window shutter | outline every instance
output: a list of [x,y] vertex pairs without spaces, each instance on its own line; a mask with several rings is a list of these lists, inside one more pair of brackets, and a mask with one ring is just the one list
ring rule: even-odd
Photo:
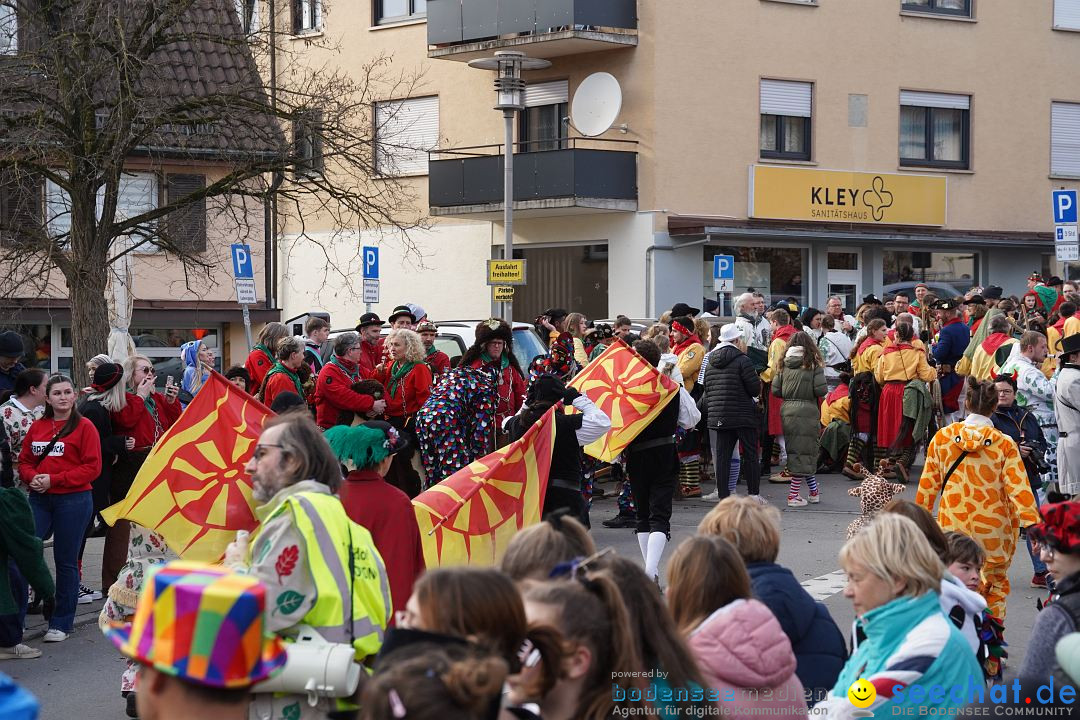
[[0,244],[11,245],[20,244],[20,236],[26,232],[39,232],[41,224],[42,198],[42,185],[40,179],[21,173],[17,176],[7,173],[0,176]]
[[[174,210],[167,215],[163,222],[163,233],[179,251],[188,254],[204,252],[207,247],[206,198],[204,197],[188,205]],[[169,174],[167,178],[167,204],[179,203],[187,196],[205,189],[206,185],[206,177],[200,174]]]
[[1057,176],[1080,176],[1080,104],[1068,103],[1052,103],[1051,130],[1051,174]]
[[802,117],[811,117],[812,105],[812,83],[771,80],[762,79],[760,87],[760,114]]
[[568,103],[568,81],[563,80],[551,82],[526,85],[524,96],[524,103],[526,107],[531,107]]
[[293,0],[293,10],[292,14],[293,18],[293,34],[299,34],[304,28],[304,7],[307,0]]
[[901,106],[910,106],[970,110],[970,96],[966,95],[925,92],[901,91],[900,102]]
[[381,175],[426,175],[428,171],[428,151],[437,147],[439,135],[438,95],[376,104],[377,137],[376,168]]
[[1053,27],[1067,29],[1080,29],[1080,0],[1055,0],[1054,5],[1054,16]]

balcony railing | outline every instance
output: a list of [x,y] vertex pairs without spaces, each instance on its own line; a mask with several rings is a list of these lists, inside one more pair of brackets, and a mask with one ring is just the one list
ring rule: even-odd
[[[635,141],[572,138],[516,144],[514,159],[514,182],[513,195],[516,209],[577,208],[616,211],[634,211],[637,204],[637,154]],[[431,151],[429,167],[429,204],[434,216],[496,211],[503,206],[503,145],[489,145]]]
[[536,47],[529,49],[529,54],[538,57],[548,57],[637,45],[636,0],[427,0],[427,28],[430,57],[464,60],[488,50],[536,43]]

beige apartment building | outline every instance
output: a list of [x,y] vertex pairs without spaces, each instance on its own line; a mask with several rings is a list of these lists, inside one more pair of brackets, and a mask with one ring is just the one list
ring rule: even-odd
[[[413,238],[424,253],[423,267],[402,259],[392,238],[382,243],[380,313],[406,301],[421,304],[434,318],[481,317],[492,311],[484,261],[502,252],[502,115],[494,107],[493,73],[471,68],[465,62],[507,48],[552,61],[550,68],[527,73],[526,110],[518,117],[514,225],[515,256],[528,260],[528,283],[517,291],[514,318],[529,320],[546,306],[563,306],[597,318],[617,314],[654,318],[675,303],[714,300],[713,257],[734,255],[733,291],[758,288],[774,299],[790,297],[821,308],[828,294],[843,295],[852,309],[860,296],[912,288],[920,280],[945,293],[993,283],[1020,295],[1031,270],[1065,275],[1054,254],[1051,191],[1080,181],[1080,84],[1070,69],[1080,66],[1080,0],[1028,0],[1022,3],[965,0],[724,0],[718,3],[619,0],[364,0],[320,9],[303,0],[297,10],[314,7],[317,26],[296,29],[288,42],[303,43],[308,32],[340,40],[341,53],[311,60],[359,66],[378,53],[392,54],[396,68],[423,71],[423,90],[374,111],[394,110],[385,131],[433,152],[398,152],[391,171],[407,177],[433,224]],[[283,229],[280,302],[287,317],[315,309],[331,311],[335,326],[351,325],[362,306],[343,286],[321,284],[304,253],[290,252],[290,229]],[[622,108],[609,131],[586,139],[565,119],[579,84],[597,71],[612,74],[622,87]],[[374,235],[340,241],[353,247],[379,239]]]

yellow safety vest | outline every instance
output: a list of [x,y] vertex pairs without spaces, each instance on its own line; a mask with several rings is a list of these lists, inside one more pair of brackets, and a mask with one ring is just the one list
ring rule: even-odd
[[[392,608],[391,597],[385,566],[368,530],[349,519],[339,499],[331,495],[315,492],[300,492],[288,497],[270,517],[275,517],[287,509],[292,513],[294,525],[304,541],[308,566],[316,586],[316,602],[301,622],[312,627],[329,642],[353,643],[357,661],[376,655],[381,646]],[[345,600],[351,596],[352,602],[347,606]]]

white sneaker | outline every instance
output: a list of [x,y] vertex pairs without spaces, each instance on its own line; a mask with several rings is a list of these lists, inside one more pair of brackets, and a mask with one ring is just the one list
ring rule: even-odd
[[87,604],[102,599],[102,594],[100,591],[92,590],[85,586],[80,585],[77,604]]
[[19,644],[13,647],[0,647],[0,660],[13,659],[32,659],[41,657],[42,651],[24,644]]
[[65,640],[69,637],[69,633],[66,633],[58,629],[52,628],[47,631],[43,637],[43,642],[61,642]]
[[816,504],[820,502],[820,498],[821,496],[820,492],[818,493],[813,493],[809,494],[808,499],[809,503]]
[[769,501],[761,495],[749,495],[748,497],[753,500],[762,505],[768,505]]
[[807,499],[800,496],[793,498],[788,498],[787,503],[787,507],[805,507],[808,503]]
[[703,496],[701,499],[704,501],[714,502],[718,502],[720,498],[718,493],[719,492],[715,491]]

